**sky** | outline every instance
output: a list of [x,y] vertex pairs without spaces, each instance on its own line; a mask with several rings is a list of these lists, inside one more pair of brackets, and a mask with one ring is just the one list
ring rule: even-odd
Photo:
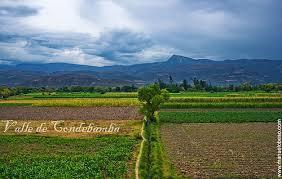
[[276,0],[153,0],[34,0],[0,0],[0,64],[27,63],[54,63],[58,62],[98,66],[125,65],[164,61],[174,54],[195,58],[207,58],[215,60],[238,59],[248,58],[253,59],[263,59],[282,60],[282,0]]

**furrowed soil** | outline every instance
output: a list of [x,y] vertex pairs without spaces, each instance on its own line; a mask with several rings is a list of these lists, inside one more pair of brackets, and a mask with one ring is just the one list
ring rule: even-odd
[[277,138],[277,128],[276,123],[243,123],[237,124],[207,123],[195,124],[161,124],[161,136],[167,152],[171,161],[172,161],[176,170],[184,176],[191,177],[267,177],[275,177],[277,174],[277,150],[276,146]]
[[21,106],[9,106],[4,107],[0,107],[0,119],[3,120],[11,119],[16,120],[130,120],[135,119],[140,120],[144,117],[138,113],[138,107],[43,107]]

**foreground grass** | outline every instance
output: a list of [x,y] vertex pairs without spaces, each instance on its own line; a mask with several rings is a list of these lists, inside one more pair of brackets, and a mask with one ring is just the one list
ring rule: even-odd
[[124,178],[128,177],[129,170],[131,170],[128,164],[132,157],[134,149],[138,142],[136,139],[129,137],[104,137],[88,139],[76,139],[52,137],[24,136],[0,136],[0,178],[42,178],[43,176],[51,178]]
[[264,111],[260,112],[254,111],[245,111],[247,112],[241,111],[201,111],[197,112],[161,112],[159,113],[160,119],[161,122],[178,123],[216,123],[214,122],[223,123],[232,123],[253,122],[275,122],[279,119],[277,118],[282,118],[282,112],[270,112]]

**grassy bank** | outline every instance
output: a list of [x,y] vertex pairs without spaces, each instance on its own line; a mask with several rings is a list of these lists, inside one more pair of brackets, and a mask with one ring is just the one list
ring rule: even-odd
[[169,160],[165,151],[164,150],[163,145],[161,141],[160,131],[159,126],[159,122],[154,122],[144,128],[145,141],[144,144],[141,158],[140,163],[140,178],[175,178],[177,177],[175,173],[172,165]]

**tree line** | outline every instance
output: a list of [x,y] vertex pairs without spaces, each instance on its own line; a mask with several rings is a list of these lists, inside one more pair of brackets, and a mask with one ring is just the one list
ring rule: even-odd
[[222,86],[214,86],[209,83],[205,80],[203,80],[195,78],[192,79],[192,83],[190,85],[186,79],[179,83],[174,82],[173,78],[170,75],[169,80],[169,81],[170,82],[166,83],[160,79],[155,83],[159,85],[161,89],[166,89],[170,92],[173,93],[177,93],[183,91],[194,91],[219,92],[229,92],[250,91],[258,91],[273,92],[282,91],[282,84],[270,83],[266,84],[252,85],[252,84],[248,82],[242,83],[238,85],[233,85],[233,84]]
[[75,92],[79,92],[98,93],[103,94],[109,92],[137,92],[138,88],[136,86],[132,85],[130,86],[121,86],[113,87],[93,86],[72,86],[57,88],[39,87],[41,88],[33,87],[12,87],[0,86],[0,98],[9,98],[7,97],[23,94],[33,93],[37,93],[39,92],[45,95],[51,95],[51,93],[56,92],[68,92],[70,93]]
[[[275,92],[282,91],[282,84],[275,84],[271,83],[267,84],[253,85],[247,82],[237,85],[218,86],[214,86],[207,82],[207,81],[195,78],[191,79],[192,83],[190,83],[185,79],[181,82],[174,82],[173,78],[170,75],[168,83],[159,79],[156,83],[161,89],[165,89],[169,92],[174,93],[189,91],[195,91],[218,92],[228,92],[251,91],[256,91]],[[70,92],[68,93],[77,92],[99,93],[103,94],[109,92],[137,92],[138,88],[134,85],[128,85],[124,86],[111,87],[99,86],[71,86],[56,88],[40,87],[42,88],[28,87],[12,87],[0,86],[0,98],[8,98],[9,96],[13,96],[23,94],[33,93],[38,92],[42,92],[43,94],[50,95],[54,92]]]

